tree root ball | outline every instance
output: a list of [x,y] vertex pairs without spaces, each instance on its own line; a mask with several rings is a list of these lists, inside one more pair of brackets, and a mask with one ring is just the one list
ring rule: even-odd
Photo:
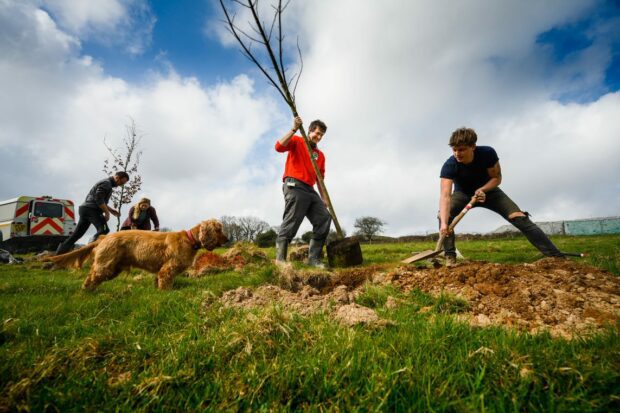
[[359,241],[355,238],[352,237],[334,241],[326,246],[329,265],[332,267],[348,267],[362,264],[363,260],[361,248]]

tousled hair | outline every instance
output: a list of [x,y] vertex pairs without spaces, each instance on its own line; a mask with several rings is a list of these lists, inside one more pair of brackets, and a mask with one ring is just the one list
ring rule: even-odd
[[327,131],[327,127],[325,123],[322,121],[318,119],[313,121],[309,124],[308,132],[309,131],[310,132],[314,131],[317,127],[321,129],[324,133]]
[[474,129],[463,127],[455,130],[452,134],[449,141],[449,146],[453,147],[458,146],[472,146],[476,144],[477,140],[477,135]]
[[140,207],[141,204],[145,203],[149,205],[150,206],[151,205],[151,201],[147,198],[142,198],[138,203],[134,205],[133,217],[131,217],[135,220],[137,220],[139,218],[141,210]]

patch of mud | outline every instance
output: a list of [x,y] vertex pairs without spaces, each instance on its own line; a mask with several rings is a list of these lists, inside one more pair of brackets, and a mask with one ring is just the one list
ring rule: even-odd
[[193,278],[197,278],[206,275],[227,271],[234,270],[238,271],[251,264],[258,264],[269,261],[266,254],[257,247],[250,243],[237,243],[221,255],[208,251],[206,251],[196,258],[191,268],[187,270],[188,275]]
[[568,338],[602,328],[608,323],[615,324],[620,318],[620,279],[609,272],[568,260],[546,258],[531,264],[510,265],[481,262],[464,263],[451,268],[427,269],[422,270],[410,267],[400,267],[387,274],[385,281],[409,291],[417,288],[425,292],[434,294],[449,292],[467,299],[471,306],[471,312],[461,315],[472,324],[483,326],[493,324],[513,326],[523,331],[536,332],[547,329],[552,335]]

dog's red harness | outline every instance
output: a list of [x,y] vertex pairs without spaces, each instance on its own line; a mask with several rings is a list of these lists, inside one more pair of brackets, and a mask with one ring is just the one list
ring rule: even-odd
[[198,249],[200,248],[200,244],[196,241],[191,231],[192,230],[185,230],[186,234],[191,244],[193,249]]

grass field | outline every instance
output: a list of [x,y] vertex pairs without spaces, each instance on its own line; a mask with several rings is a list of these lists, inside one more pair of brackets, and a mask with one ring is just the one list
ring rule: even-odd
[[[274,305],[249,311],[221,307],[214,298],[238,286],[256,286],[274,281],[274,267],[269,265],[258,270],[223,273],[198,279],[177,277],[173,291],[156,291],[151,276],[134,278],[137,272],[127,273],[89,293],[80,290],[84,272],[56,271],[5,265],[0,268],[0,411],[168,410],[179,411],[295,410],[428,411],[620,411],[620,331],[617,325],[596,336],[568,341],[541,334],[534,336],[496,327],[473,328],[454,319],[458,306],[438,305],[438,299],[417,291],[406,295],[388,286],[369,286],[357,302],[372,308],[396,325],[385,328],[343,327],[323,313],[305,318]],[[502,263],[532,262],[540,256],[522,237],[504,240],[459,242],[458,247],[467,258]],[[554,237],[562,251],[589,251],[586,262],[620,275],[620,236]],[[432,243],[363,245],[365,265],[395,263],[415,251],[432,248]],[[389,295],[402,299],[404,304],[391,310],[384,305]],[[420,312],[421,307],[434,306],[442,311]]]

